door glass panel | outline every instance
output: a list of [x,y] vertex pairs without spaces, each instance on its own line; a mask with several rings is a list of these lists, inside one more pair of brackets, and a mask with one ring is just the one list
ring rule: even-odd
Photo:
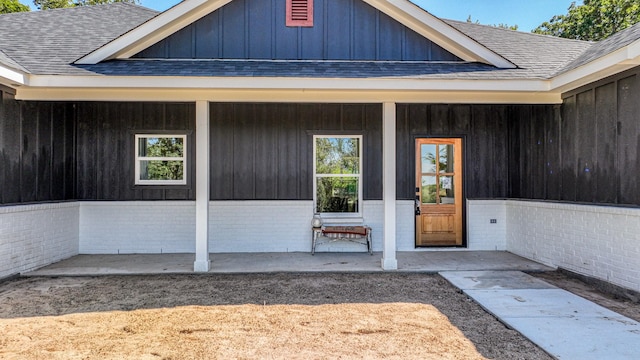
[[422,165],[421,169],[422,173],[434,173],[437,171],[436,166],[436,154],[437,152],[436,145],[430,144],[422,144],[421,147],[421,155]]
[[454,176],[439,176],[440,183],[439,190],[440,200],[441,204],[454,204],[455,200],[454,195],[455,195],[454,188]]
[[440,173],[454,173],[454,149],[453,145],[439,145],[439,162],[440,168],[439,166]]
[[437,190],[436,181],[436,176],[422,176],[421,197],[423,204],[437,204],[436,188]]

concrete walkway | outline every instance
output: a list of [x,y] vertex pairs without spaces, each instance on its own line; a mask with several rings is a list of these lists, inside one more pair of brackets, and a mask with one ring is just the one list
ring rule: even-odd
[[579,359],[583,360],[596,359],[640,359],[640,323],[618,314],[566,291],[519,271],[445,271],[440,274],[504,323],[519,332],[553,356],[559,359]]
[[[210,273],[262,273],[285,272],[381,272],[381,253],[376,253],[372,256],[367,253],[317,253],[313,256],[308,253],[229,253],[225,254],[211,254],[212,266]],[[129,274],[156,274],[193,273],[194,254],[148,254],[146,255],[80,255],[21,275],[26,276],[83,276]],[[432,251],[428,252],[397,252],[399,272],[413,272],[436,273],[440,271],[467,270],[509,270],[532,271],[550,271],[554,269],[510,253],[501,251]]]

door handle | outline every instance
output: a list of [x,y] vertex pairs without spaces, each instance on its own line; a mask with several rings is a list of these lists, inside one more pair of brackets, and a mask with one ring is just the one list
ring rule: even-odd
[[415,215],[417,216],[421,215],[420,202],[420,198],[417,194],[416,196],[415,203]]

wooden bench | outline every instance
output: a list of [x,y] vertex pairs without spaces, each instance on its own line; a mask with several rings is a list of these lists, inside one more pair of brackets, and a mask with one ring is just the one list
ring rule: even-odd
[[336,241],[340,240],[353,242],[367,246],[367,251],[373,256],[372,247],[372,237],[371,233],[372,229],[365,225],[360,226],[323,226],[320,228],[313,228],[312,250],[311,252],[314,256],[319,237],[331,239],[328,241]]

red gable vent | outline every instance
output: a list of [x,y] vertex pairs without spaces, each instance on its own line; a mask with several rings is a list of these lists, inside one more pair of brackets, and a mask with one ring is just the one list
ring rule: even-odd
[[286,0],[286,26],[292,26],[313,27],[313,0]]

